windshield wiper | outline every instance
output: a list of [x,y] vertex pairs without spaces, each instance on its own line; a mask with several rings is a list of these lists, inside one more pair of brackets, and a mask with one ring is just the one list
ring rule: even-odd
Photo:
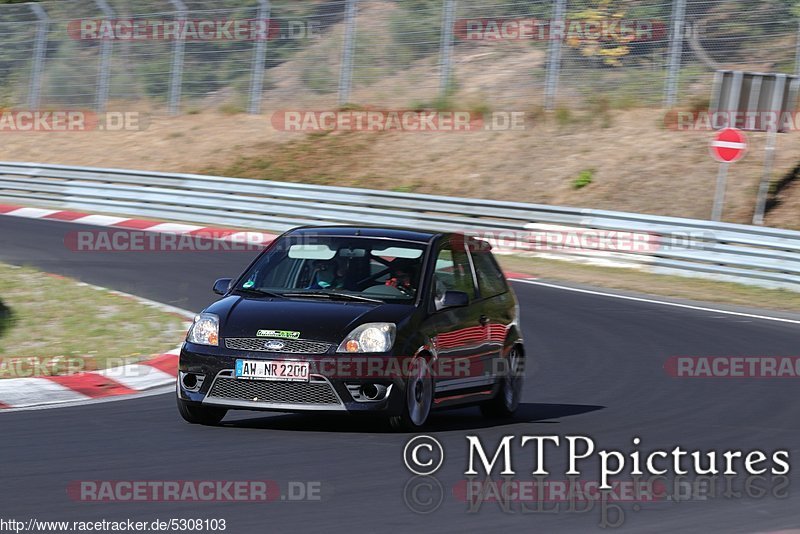
[[233,291],[259,296],[279,298],[285,298],[283,294],[260,289],[250,288],[237,288]]
[[318,297],[332,299],[337,299],[352,300],[376,303],[384,303],[382,300],[363,296],[331,291],[309,291],[307,292],[285,293],[282,296],[289,297]]

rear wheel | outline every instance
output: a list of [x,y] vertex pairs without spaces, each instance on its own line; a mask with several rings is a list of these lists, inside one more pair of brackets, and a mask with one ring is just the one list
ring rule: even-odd
[[390,424],[395,430],[414,431],[423,426],[427,420],[433,403],[433,382],[427,361],[422,357],[416,357],[412,362],[410,375],[408,380],[403,411],[402,415],[390,417]]
[[519,346],[515,346],[510,351],[508,357],[508,372],[503,376],[501,386],[495,397],[481,404],[480,408],[483,415],[490,418],[500,418],[511,417],[515,412],[519,406],[524,378],[524,369],[522,359],[522,352]]
[[177,399],[178,410],[183,419],[188,422],[193,424],[212,425],[218,425],[227,413],[227,409],[206,407],[188,404],[180,398]]

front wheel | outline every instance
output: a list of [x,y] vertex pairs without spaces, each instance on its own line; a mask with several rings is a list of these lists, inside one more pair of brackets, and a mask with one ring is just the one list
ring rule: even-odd
[[213,426],[219,424],[226,414],[228,409],[206,407],[194,405],[190,405],[178,397],[177,402],[178,410],[183,419],[188,422],[194,424],[209,425]]
[[519,405],[524,381],[524,369],[521,349],[517,345],[510,350],[508,357],[508,371],[502,379],[501,387],[495,397],[481,404],[480,408],[483,415],[490,418],[504,418],[511,417],[516,411]]
[[412,362],[411,367],[412,371],[407,383],[403,413],[398,416],[390,417],[390,424],[394,429],[404,431],[415,431],[424,425],[429,415],[433,402],[433,381],[427,361],[421,357],[416,357]]

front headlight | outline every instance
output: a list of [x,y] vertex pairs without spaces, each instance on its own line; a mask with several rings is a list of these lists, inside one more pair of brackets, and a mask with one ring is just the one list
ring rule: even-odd
[[217,346],[219,339],[219,318],[216,314],[202,313],[194,317],[194,322],[189,330],[187,337],[187,342],[202,345]]
[[351,353],[362,353],[385,352],[389,351],[393,346],[396,335],[396,325],[393,323],[366,323],[354,329],[342,342],[338,347],[337,352]]

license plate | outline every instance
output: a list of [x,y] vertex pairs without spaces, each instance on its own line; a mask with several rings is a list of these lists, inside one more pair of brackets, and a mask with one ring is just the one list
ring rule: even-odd
[[236,360],[235,374],[236,378],[241,379],[277,381],[296,381],[309,382],[309,362],[283,361],[259,360]]

